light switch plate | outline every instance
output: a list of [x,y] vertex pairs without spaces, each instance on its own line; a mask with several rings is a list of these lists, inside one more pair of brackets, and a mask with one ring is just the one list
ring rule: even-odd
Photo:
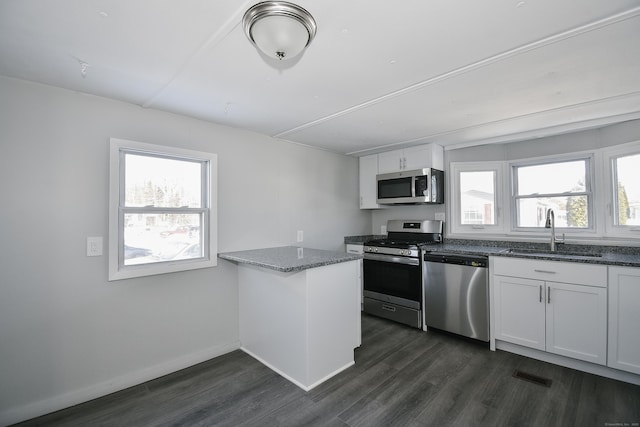
[[101,235],[96,237],[87,237],[87,246],[86,248],[87,252],[87,256],[91,257],[92,256],[101,256],[103,252],[103,239]]

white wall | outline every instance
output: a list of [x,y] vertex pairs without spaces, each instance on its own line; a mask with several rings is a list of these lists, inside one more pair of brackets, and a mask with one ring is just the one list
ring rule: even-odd
[[634,120],[601,128],[542,138],[504,144],[485,145],[445,151],[445,164],[448,172],[450,162],[515,160],[571,153],[618,145],[640,140],[640,120]]
[[297,230],[304,230],[306,247],[341,250],[344,235],[369,234],[371,227],[370,213],[358,209],[358,159],[278,141],[265,136],[115,101],[21,81],[0,77],[0,426],[42,414],[150,379],[238,348],[238,306],[236,265],[220,260],[219,267],[115,282],[107,282],[107,257],[86,257],[86,236],[107,236],[109,137],[116,137],[217,153],[219,161],[219,189],[218,204],[219,252],[294,244]]

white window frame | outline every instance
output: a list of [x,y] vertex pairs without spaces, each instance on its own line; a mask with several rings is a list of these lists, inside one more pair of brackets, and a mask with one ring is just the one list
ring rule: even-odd
[[617,202],[617,176],[614,169],[614,161],[618,158],[638,154],[640,154],[640,141],[635,141],[630,143],[624,144],[602,150],[605,161],[606,181],[606,220],[605,225],[606,235],[626,239],[640,238],[640,226],[620,225],[616,224],[616,213],[615,205]]
[[[451,206],[448,213],[449,216],[448,221],[450,225],[450,234],[454,235],[459,234],[499,234],[504,233],[505,227],[504,217],[508,217],[508,206],[504,206],[504,193],[505,183],[504,174],[505,162],[495,161],[487,161],[485,162],[452,162],[450,165],[451,176],[449,188],[449,199]],[[460,179],[461,172],[494,172],[495,208],[496,224],[492,225],[484,224],[462,224],[461,202]]]
[[[109,233],[109,281],[213,267],[217,265],[217,154],[210,153],[145,143],[123,139],[111,138],[110,143]],[[183,260],[171,262],[152,263],[128,266],[124,265],[122,252],[124,247],[123,210],[121,204],[121,188],[124,181],[124,171],[121,163],[122,153],[131,151],[148,155],[201,161],[208,164],[208,173],[204,183],[209,189],[203,189],[203,202],[205,202],[203,220],[203,258]]]
[[[587,198],[589,227],[583,228],[555,227],[559,230],[567,234],[572,233],[595,233],[597,229],[596,198],[596,177],[595,168],[596,160],[593,152],[583,153],[585,152],[562,156],[552,156],[533,159],[515,161],[509,163],[510,177],[510,197],[509,204],[511,212],[510,220],[512,233],[548,234],[548,231],[542,227],[519,227],[517,224],[517,203],[520,198],[516,196],[517,188],[517,178],[516,169],[521,167],[586,160],[585,177],[585,194]],[[574,194],[572,193],[553,193],[548,196],[560,196]],[[546,196],[546,194],[540,194],[536,197]]]

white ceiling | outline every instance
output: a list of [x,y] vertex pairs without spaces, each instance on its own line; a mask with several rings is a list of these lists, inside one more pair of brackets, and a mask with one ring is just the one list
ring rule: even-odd
[[360,155],[391,148],[434,142],[450,147],[521,140],[589,128],[640,118],[640,0],[397,0],[299,0],[295,2],[312,13],[318,24],[318,34],[303,56],[289,61],[265,60],[246,39],[241,24],[242,14],[258,0],[1,0],[0,5],[0,74],[121,100],[150,108],[165,110],[342,153]]

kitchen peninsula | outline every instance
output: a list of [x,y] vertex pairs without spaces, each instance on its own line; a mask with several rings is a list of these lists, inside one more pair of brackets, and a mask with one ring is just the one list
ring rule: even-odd
[[360,345],[360,255],[291,246],[223,253],[219,254],[219,258],[238,263],[239,301],[239,329],[241,349],[297,385],[307,391],[354,364],[354,349]]

